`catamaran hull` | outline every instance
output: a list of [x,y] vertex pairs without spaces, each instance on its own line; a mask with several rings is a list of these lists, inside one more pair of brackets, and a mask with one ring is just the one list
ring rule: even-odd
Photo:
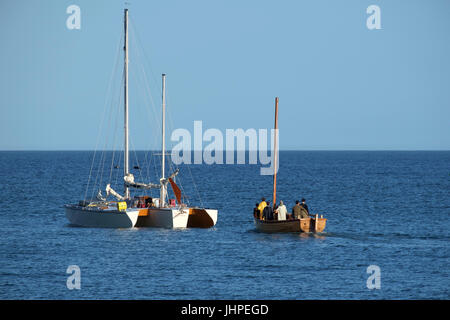
[[138,218],[139,210],[128,209],[125,211],[108,211],[89,209],[85,207],[75,206],[65,206],[66,216],[69,221],[72,225],[84,227],[109,228],[131,228],[135,226]]
[[213,209],[191,208],[189,210],[188,228],[208,228],[212,227],[216,224],[218,215],[218,210]]
[[186,228],[188,223],[189,213],[189,209],[165,208],[148,208],[144,209],[139,209],[139,215],[138,220],[135,227],[143,227],[166,228],[170,229],[173,228]]

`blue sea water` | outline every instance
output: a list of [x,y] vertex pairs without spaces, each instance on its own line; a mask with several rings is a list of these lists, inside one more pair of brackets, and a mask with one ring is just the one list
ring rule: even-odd
[[[280,168],[278,176],[278,199],[284,201],[290,210],[295,200],[305,196],[312,212],[322,214],[329,220],[323,234],[263,234],[255,231],[252,218],[252,208],[262,195],[271,199],[272,176],[260,176],[260,165],[199,165],[181,166],[180,181],[191,203],[219,209],[219,219],[215,228],[176,230],[154,229],[130,229],[116,230],[72,227],[68,224],[62,205],[83,199],[93,156],[93,152],[0,152],[1,205],[0,210],[0,299],[449,299],[450,225],[450,152],[287,152],[280,152]],[[90,181],[99,183],[114,182],[121,173],[121,169],[110,170],[111,153],[99,158],[105,164],[103,176],[93,169]],[[66,272],[69,265],[78,265],[81,271],[81,290],[69,290],[65,284],[69,276]],[[367,267],[377,265],[381,272],[379,289],[367,289]],[[136,176],[159,170],[155,162],[149,165],[146,152],[138,152],[136,156],[142,167]]]

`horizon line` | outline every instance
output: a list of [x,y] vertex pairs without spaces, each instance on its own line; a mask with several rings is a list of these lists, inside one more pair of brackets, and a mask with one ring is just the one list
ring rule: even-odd
[[[374,152],[378,151],[383,152],[387,151],[398,152],[409,152],[428,151],[432,152],[439,151],[444,151],[442,152],[450,151],[450,149],[280,149],[279,152],[296,152],[300,151],[313,152],[335,151],[342,152],[356,152],[360,151],[369,152]],[[105,149],[100,149],[96,150],[90,149],[3,149],[5,150],[0,150],[0,152],[106,152],[123,152],[123,150]],[[240,152],[260,152],[257,150],[228,150],[218,150],[218,152],[225,152],[229,151]],[[137,149],[132,152],[160,152],[162,151],[157,149],[151,150]],[[190,150],[190,152],[202,152],[205,150]],[[171,153],[171,150],[167,150],[166,153]]]

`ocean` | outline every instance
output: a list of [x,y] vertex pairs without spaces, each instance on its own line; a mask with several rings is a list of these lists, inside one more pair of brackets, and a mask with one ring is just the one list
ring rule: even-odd
[[[21,152],[0,152],[0,178],[2,199],[0,209],[0,299],[363,299],[449,299],[450,231],[450,151],[281,151],[277,198],[284,201],[290,211],[295,201],[305,198],[312,213],[322,214],[328,219],[325,231],[320,234],[265,234],[256,232],[251,211],[261,197],[272,198],[272,176],[260,176],[260,165],[181,165],[179,181],[191,205],[202,205],[220,210],[215,228],[174,230],[158,229],[100,229],[69,226],[62,205],[76,202],[96,192],[96,188],[86,189],[86,183],[102,185],[111,182],[116,191],[123,192],[120,183],[122,168],[116,169],[110,165],[120,165],[120,153],[96,153],[96,159],[103,163],[103,170],[90,170],[94,153],[85,151]],[[140,170],[134,169],[136,180],[147,179],[157,182],[158,163],[147,152],[135,152],[130,164],[140,166]],[[80,289],[68,289],[68,280],[72,274],[67,272],[69,266],[78,266]]]

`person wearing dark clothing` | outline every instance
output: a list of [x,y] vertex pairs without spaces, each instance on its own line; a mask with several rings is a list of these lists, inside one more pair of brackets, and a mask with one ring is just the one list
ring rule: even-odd
[[303,197],[302,200],[301,206],[305,209],[308,214],[309,214],[309,210],[307,204],[306,205],[306,201]]
[[300,219],[301,212],[301,208],[300,203],[297,199],[296,202],[296,203],[292,210],[292,215],[293,219]]
[[260,211],[258,207],[260,205],[257,203],[256,202],[255,207],[253,210],[253,215],[255,219],[259,219],[260,217],[259,218],[260,214]]
[[273,210],[271,206],[269,201],[267,201],[267,205],[264,209],[263,212],[263,216],[265,220],[273,220]]
[[274,205],[272,209],[273,214],[272,219],[273,220],[278,220],[278,206],[276,205]]
[[300,219],[302,219],[309,218],[309,217],[308,213],[304,207],[300,205]]

